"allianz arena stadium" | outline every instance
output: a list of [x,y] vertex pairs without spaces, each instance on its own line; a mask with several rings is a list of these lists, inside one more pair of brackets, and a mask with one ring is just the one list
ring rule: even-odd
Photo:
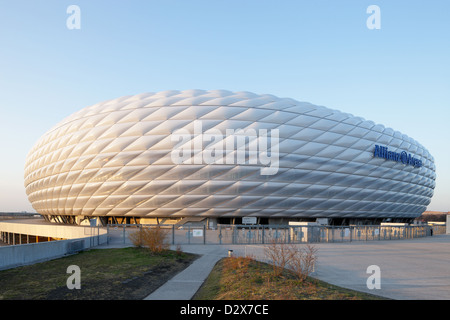
[[60,122],[39,139],[27,156],[24,176],[26,192],[34,209],[50,222],[77,223],[96,218],[103,223],[179,223],[186,221],[225,223],[239,223],[250,216],[260,224],[326,219],[328,224],[396,222],[409,222],[423,213],[431,199],[435,185],[435,160],[422,145],[402,133],[353,115],[324,107],[272,95],[220,90],[187,90],[139,94],[106,101],[84,108]]

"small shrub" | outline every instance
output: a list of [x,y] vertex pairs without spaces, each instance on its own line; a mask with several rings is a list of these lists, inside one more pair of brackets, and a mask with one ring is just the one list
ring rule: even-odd
[[286,244],[273,241],[270,245],[265,248],[265,253],[266,257],[270,260],[273,267],[274,276],[278,276],[282,274],[283,270],[286,268],[290,261],[291,257],[291,251]]
[[180,244],[177,244],[176,249],[176,255],[179,257],[181,257],[183,253],[182,248]]
[[294,272],[300,281],[304,281],[314,269],[317,258],[317,249],[309,244],[304,248],[300,247],[297,245],[273,242],[271,245],[267,246],[265,252],[266,256],[272,263],[274,276],[280,276],[285,268],[287,268]]
[[130,240],[135,246],[148,248],[152,253],[160,253],[169,249],[169,244],[165,242],[165,240],[168,234],[167,230],[162,228],[158,226],[153,228],[141,228],[137,231],[129,235]]
[[138,247],[142,247],[144,246],[143,241],[143,233],[141,227],[140,229],[134,232],[129,233],[128,237],[134,246]]
[[289,264],[289,268],[294,272],[300,281],[304,281],[314,270],[317,259],[317,249],[314,247],[308,244],[305,248],[293,247],[290,249],[292,250],[291,257]]

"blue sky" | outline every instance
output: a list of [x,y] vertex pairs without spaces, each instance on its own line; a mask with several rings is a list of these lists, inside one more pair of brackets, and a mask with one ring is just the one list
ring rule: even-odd
[[[65,117],[86,106],[125,95],[173,89],[220,89],[272,94],[341,110],[387,126],[413,137],[427,148],[435,158],[437,173],[435,194],[428,210],[450,211],[450,186],[450,127],[450,0],[414,1],[317,0],[313,1],[289,0],[230,0],[126,1],[0,0],[0,134],[1,140],[0,173],[0,211],[34,211],[26,198],[23,182],[23,170],[26,154],[41,135]],[[381,30],[370,30],[365,24],[370,15],[365,10],[371,5],[377,5],[381,11]],[[81,29],[67,29],[66,20],[71,16],[65,11],[72,3],[80,7]]]

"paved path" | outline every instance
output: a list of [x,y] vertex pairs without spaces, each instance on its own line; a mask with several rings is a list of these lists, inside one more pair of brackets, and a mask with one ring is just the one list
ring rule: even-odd
[[[394,299],[411,300],[441,299],[450,300],[450,235],[439,235],[431,237],[408,240],[399,240],[341,243],[327,243],[313,244],[318,250],[318,263],[313,276],[324,281],[344,287],[374,294]],[[221,258],[227,256],[228,250],[232,250],[235,255],[251,255],[258,259],[265,260],[263,245],[184,245],[182,250],[203,255],[191,265],[146,298],[148,300],[190,300],[208,275],[217,261]],[[381,289],[368,290],[366,283],[369,275],[366,268],[371,265],[378,265],[381,271]]]
[[203,283],[215,265],[222,257],[226,256],[225,250],[222,246],[216,245],[203,245],[199,246],[195,245],[183,247],[183,251],[201,254],[202,256],[194,261],[191,265],[148,296],[144,300],[190,300]]

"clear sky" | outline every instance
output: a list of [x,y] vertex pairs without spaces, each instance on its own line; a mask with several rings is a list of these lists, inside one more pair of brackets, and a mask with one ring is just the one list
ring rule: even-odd
[[[34,211],[27,199],[23,183],[23,171],[26,155],[38,138],[63,118],[84,107],[106,100],[126,95],[175,89],[220,89],[272,94],[341,110],[387,126],[411,136],[426,147],[435,158],[437,173],[435,194],[428,210],[450,211],[450,167],[450,1],[446,0],[415,1],[345,0],[201,0],[120,1],[44,0],[0,0],[0,211]],[[371,4],[380,7],[380,29],[368,29],[366,22],[374,14],[365,12]],[[74,16],[66,10],[71,4],[80,7],[80,29],[68,29],[66,21]]]

